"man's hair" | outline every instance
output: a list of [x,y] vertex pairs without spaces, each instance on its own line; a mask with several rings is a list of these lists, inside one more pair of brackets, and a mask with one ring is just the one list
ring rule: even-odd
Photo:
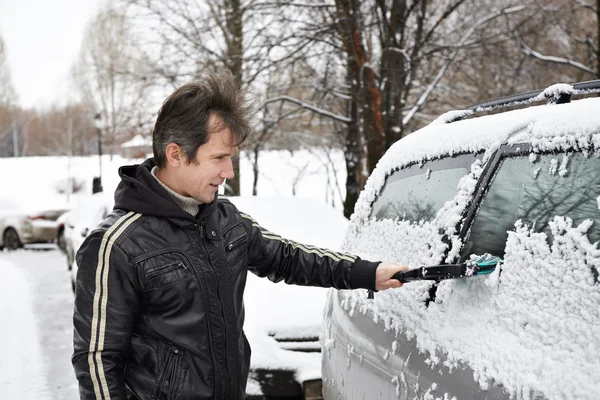
[[[209,74],[203,81],[185,84],[179,88],[165,100],[159,112],[153,132],[153,152],[155,161],[158,169],[167,165],[166,148],[169,143],[175,143],[181,147],[187,158],[188,162],[196,162],[196,153],[198,148],[209,141],[210,127],[215,132],[228,127],[233,134],[235,144],[239,145],[246,139],[250,132],[250,123],[248,119],[252,109],[252,105],[248,100],[246,93],[240,91],[231,72],[226,71],[216,75]],[[212,114],[219,118],[218,126],[209,127],[209,120]]]

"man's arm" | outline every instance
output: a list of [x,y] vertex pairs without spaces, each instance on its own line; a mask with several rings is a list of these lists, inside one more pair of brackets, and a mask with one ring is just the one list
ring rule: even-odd
[[79,382],[80,399],[127,399],[123,375],[130,343],[130,338],[139,304],[134,285],[133,272],[124,253],[114,242],[114,237],[110,230],[103,234],[94,234],[86,239],[77,255],[78,270],[76,284],[74,316],[74,352],[72,360],[76,376]]
[[386,263],[373,262],[362,260],[356,256],[302,244],[284,238],[263,228],[248,215],[241,213],[246,223],[250,233],[249,249],[249,267],[257,276],[268,277],[271,281],[278,282],[282,280],[289,284],[312,286],[331,287],[339,289],[353,289],[362,288],[374,290],[383,290],[393,287],[398,287],[402,285],[400,281],[391,278],[397,271],[405,271],[407,267]]

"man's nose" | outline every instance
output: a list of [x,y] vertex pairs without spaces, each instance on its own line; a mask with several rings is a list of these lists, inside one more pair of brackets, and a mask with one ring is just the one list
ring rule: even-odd
[[220,177],[226,179],[232,179],[236,176],[235,175],[233,168],[233,163],[232,159],[229,159],[227,163],[227,164],[226,168],[222,171],[221,172]]

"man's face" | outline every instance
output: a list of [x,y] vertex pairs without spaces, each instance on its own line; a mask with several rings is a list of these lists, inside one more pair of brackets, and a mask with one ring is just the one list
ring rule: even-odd
[[[196,162],[182,163],[181,167],[177,171],[179,186],[182,191],[181,195],[192,197],[200,202],[207,203],[212,202],[219,186],[223,184],[226,179],[232,179],[234,175],[232,161],[232,157],[237,153],[237,148],[234,144],[233,136],[229,128],[224,129],[210,133],[208,142],[199,147],[196,153]],[[212,126],[215,121],[211,118],[208,126]]]

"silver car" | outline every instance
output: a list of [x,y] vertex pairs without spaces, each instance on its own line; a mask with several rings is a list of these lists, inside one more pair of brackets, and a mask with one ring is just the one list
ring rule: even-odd
[[[323,381],[325,399],[567,399],[598,400],[600,383],[600,160],[600,97],[570,101],[571,96],[594,88],[587,84],[555,85],[542,92],[512,98],[522,102],[550,99],[555,103],[464,119],[484,106],[446,114],[433,123],[394,144],[376,166],[358,200],[343,250],[371,259],[387,260],[410,266],[411,270],[398,276],[406,282],[402,288],[372,294],[362,290],[330,292],[325,310]],[[495,260],[492,268],[485,260]]]
[[56,208],[32,210],[25,209],[9,199],[0,199],[0,249],[15,250],[22,247],[26,244],[41,243],[50,243],[55,242],[59,216],[68,210],[64,208]]

